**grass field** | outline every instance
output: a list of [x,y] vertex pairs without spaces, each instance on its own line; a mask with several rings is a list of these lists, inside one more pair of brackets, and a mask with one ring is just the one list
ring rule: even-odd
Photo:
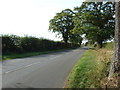
[[99,88],[102,87],[103,84],[107,82],[102,82],[104,78],[105,79],[108,75],[108,71],[112,55],[113,51],[112,53],[112,50],[102,49],[98,49],[96,50],[88,50],[88,51],[84,53],[83,57],[77,62],[70,74],[67,80],[66,79],[66,83],[65,88],[97,88],[95,87]]

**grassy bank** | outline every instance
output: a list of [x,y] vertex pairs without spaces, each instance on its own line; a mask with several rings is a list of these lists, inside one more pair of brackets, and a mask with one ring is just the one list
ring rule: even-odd
[[110,43],[106,43],[103,47],[104,49],[109,50],[113,50],[114,48],[114,43],[112,42],[108,42]]
[[101,80],[108,76],[108,70],[112,54],[112,52],[113,51],[104,49],[100,49],[98,50],[90,50],[84,53],[83,57],[80,59],[74,67],[68,78],[66,82],[65,88],[89,88],[102,87],[102,86],[104,82],[101,82]]
[[70,50],[70,48],[68,49],[61,49],[49,51],[35,52],[30,52],[17,54],[16,53],[12,53],[5,55],[2,56],[2,60],[7,60],[11,59],[22,58],[26,57],[39,55],[51,53],[58,52],[66,50]]

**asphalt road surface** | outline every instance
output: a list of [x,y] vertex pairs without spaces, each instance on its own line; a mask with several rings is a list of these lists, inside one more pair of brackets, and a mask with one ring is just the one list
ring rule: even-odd
[[36,56],[29,57],[25,58],[15,59],[9,60],[2,62],[2,87],[5,88],[63,88],[65,83],[65,81],[70,72],[72,68],[82,55],[86,49],[87,48],[78,48],[78,49],[62,51],[62,52],[53,53]]

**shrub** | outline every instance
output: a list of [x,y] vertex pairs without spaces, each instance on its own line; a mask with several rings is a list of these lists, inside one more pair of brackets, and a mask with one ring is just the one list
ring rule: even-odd
[[3,54],[6,53],[12,52],[16,52],[21,51],[20,41],[20,37],[19,37],[15,35],[2,35],[2,50]]
[[16,53],[32,52],[48,51],[53,50],[59,49],[72,48],[78,47],[80,45],[70,43],[66,44],[62,42],[57,42],[50,40],[41,38],[37,38],[32,36],[27,36],[21,37],[14,35],[2,35],[2,50],[3,54]]

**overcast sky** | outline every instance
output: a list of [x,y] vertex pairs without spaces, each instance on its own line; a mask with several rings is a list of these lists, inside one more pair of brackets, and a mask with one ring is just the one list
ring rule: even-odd
[[56,38],[54,33],[52,33],[48,31],[49,25],[49,20],[53,18],[54,17],[56,13],[60,12],[65,9],[67,8],[74,9],[74,7],[78,6],[82,5],[80,4],[85,0],[0,0],[0,34],[13,34],[21,36],[28,35],[30,35],[38,37],[42,37],[53,40],[61,40],[57,38]]

